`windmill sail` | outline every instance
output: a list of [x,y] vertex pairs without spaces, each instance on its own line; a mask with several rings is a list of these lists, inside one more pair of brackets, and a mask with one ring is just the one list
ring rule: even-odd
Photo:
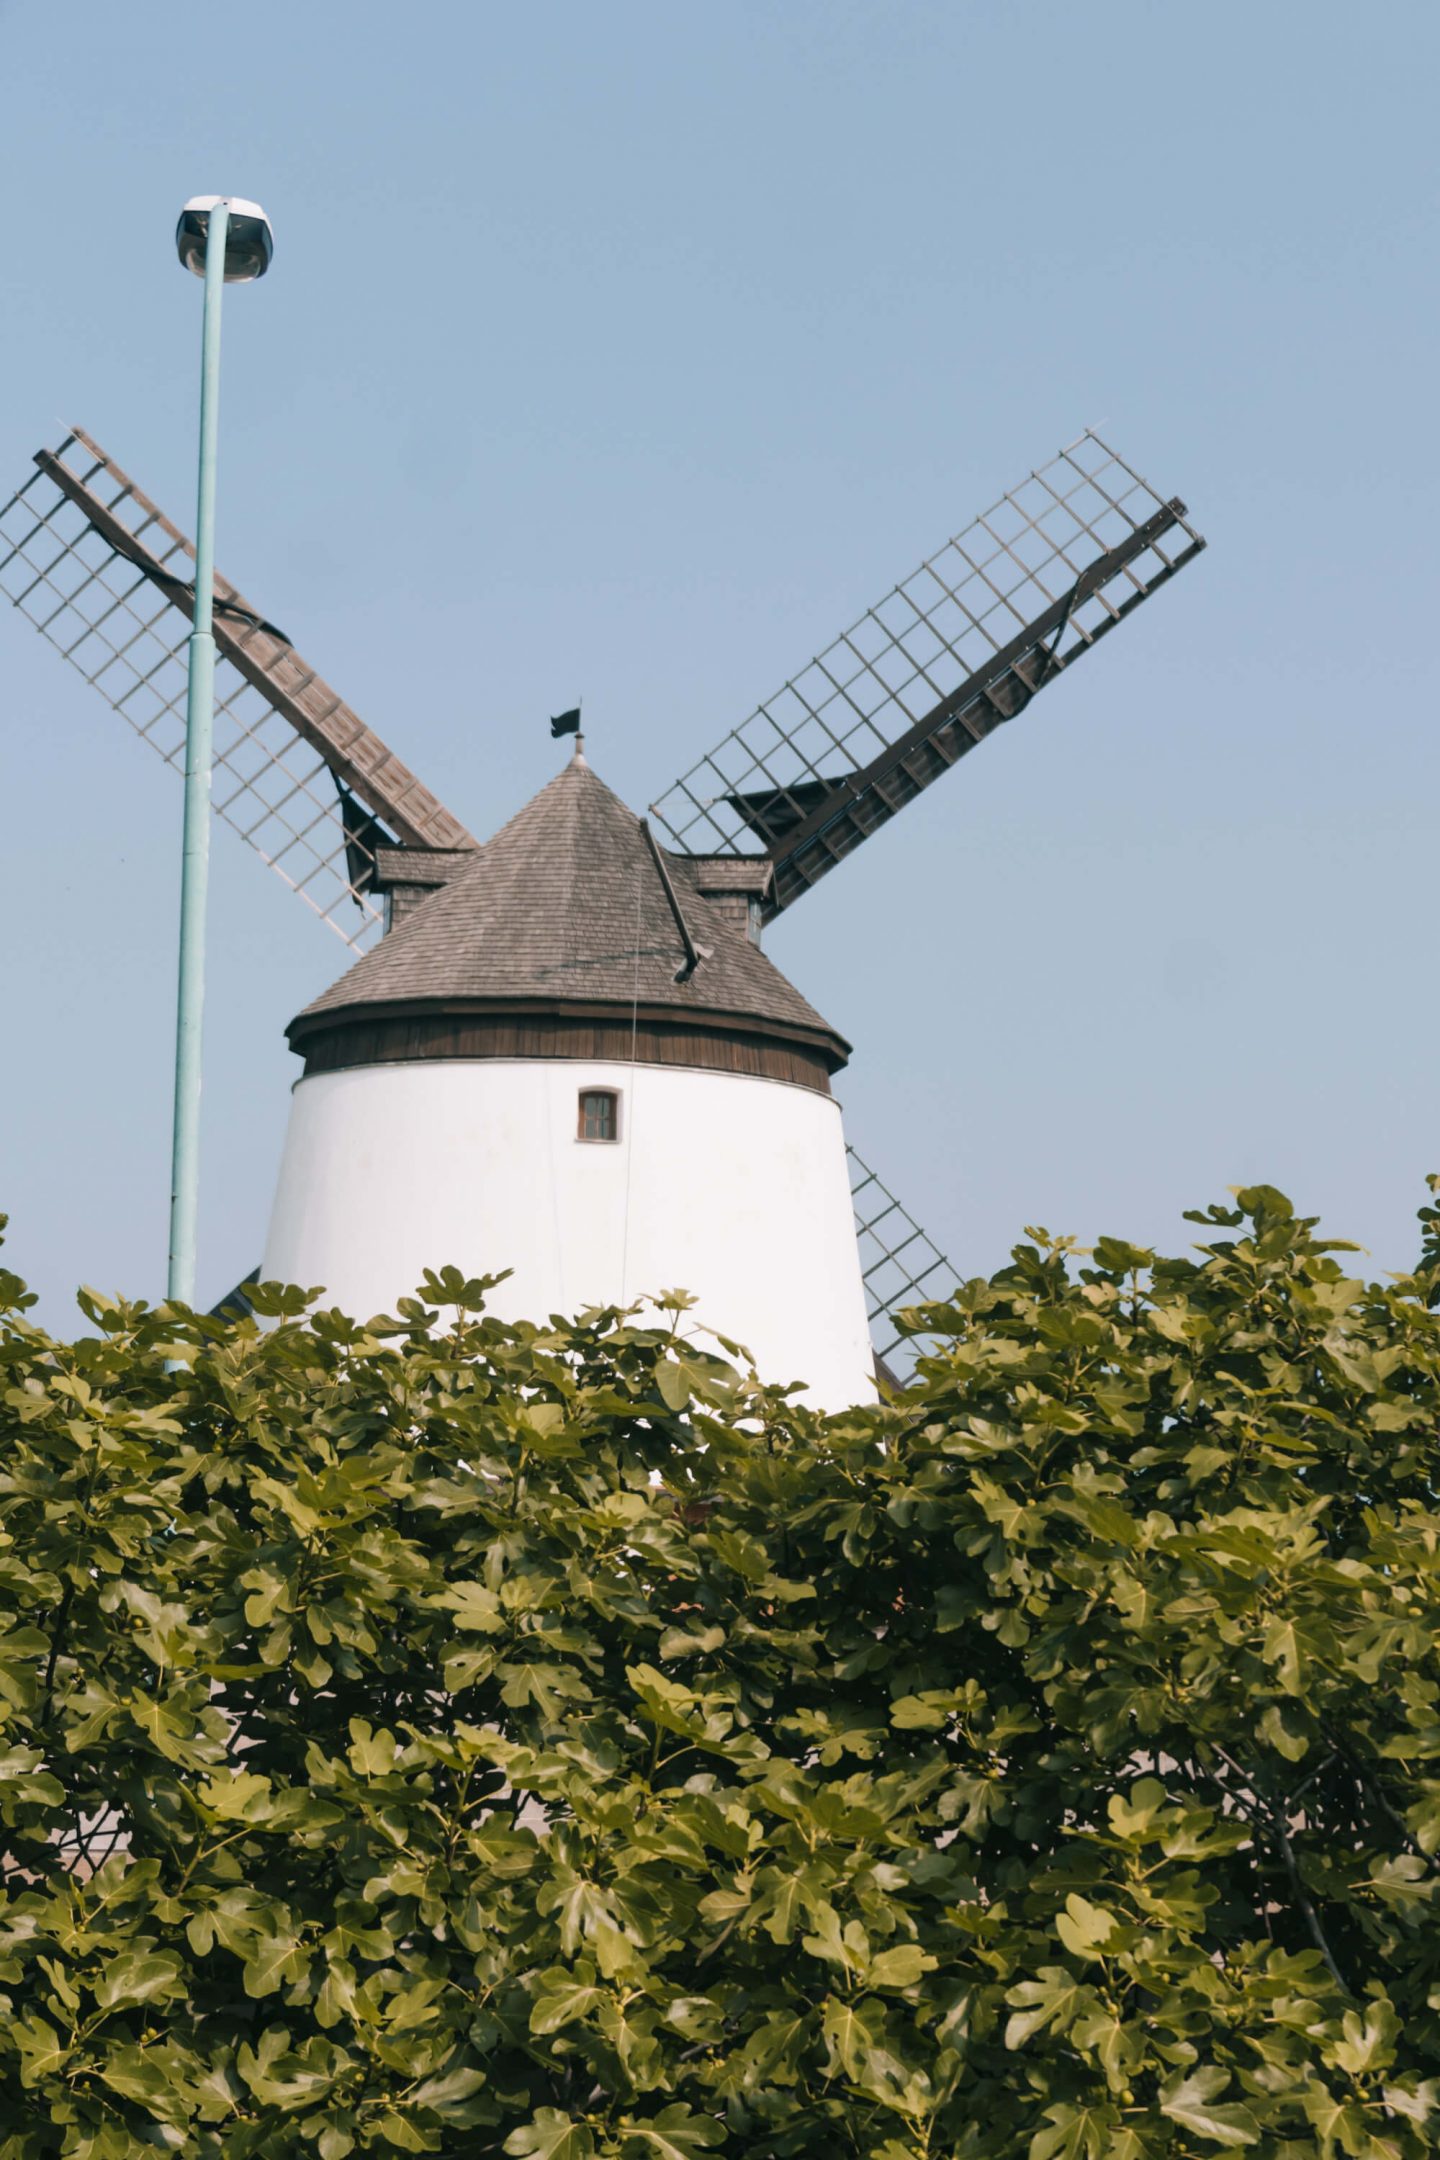
[[953,1293],[961,1278],[946,1256],[857,1152],[847,1144],[852,1203],[869,1327],[877,1359],[891,1377],[903,1382],[911,1377],[923,1342],[899,1331],[897,1315],[908,1307],[942,1301]]
[[[216,702],[214,808],[352,948],[368,947],[381,928],[381,909],[369,889],[374,846],[392,833],[411,845],[450,849],[474,847],[473,837],[228,581],[215,576]],[[189,624],[193,605],[193,545],[86,433],[75,428],[56,450],[36,453],[37,470],[0,512],[0,589],[169,765],[183,773]]]
[[1088,431],[925,561],[671,787],[652,812],[677,849],[698,855],[766,853],[775,865],[766,919],[794,902],[858,845],[1083,655],[1204,547],[1178,498],[1167,502],[1095,434]]

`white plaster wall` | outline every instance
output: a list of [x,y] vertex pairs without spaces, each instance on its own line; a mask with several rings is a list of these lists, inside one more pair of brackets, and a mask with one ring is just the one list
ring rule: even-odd
[[[697,1319],[748,1345],[764,1379],[805,1381],[810,1401],[831,1409],[876,1399],[839,1109],[832,1099],[796,1085],[728,1074],[588,1061],[447,1060],[372,1066],[298,1081],[262,1269],[264,1277],[326,1286],[327,1301],[365,1318],[415,1290],[424,1268],[452,1264],[472,1275],[514,1268],[492,1305],[502,1317],[537,1319],[680,1287],[698,1296]],[[593,1086],[620,1095],[620,1140],[610,1145],[576,1139],[578,1093]]]

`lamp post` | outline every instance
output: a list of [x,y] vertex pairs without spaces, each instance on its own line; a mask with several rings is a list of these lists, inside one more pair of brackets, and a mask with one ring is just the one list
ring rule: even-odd
[[202,1031],[215,664],[213,632],[214,526],[222,284],[255,280],[266,272],[273,253],[272,229],[259,205],[236,198],[195,197],[184,206],[175,237],[181,263],[204,280],[199,465],[193,625],[189,646],[173,1138],[167,1296],[194,1303]]

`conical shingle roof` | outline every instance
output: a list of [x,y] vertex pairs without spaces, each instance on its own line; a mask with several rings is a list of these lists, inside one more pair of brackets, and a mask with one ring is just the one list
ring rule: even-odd
[[[450,880],[297,1017],[288,1033],[297,1048],[319,1028],[427,1006],[467,1012],[528,1010],[643,1011],[681,1021],[737,1024],[822,1048],[832,1069],[845,1062],[849,1046],[750,940],[694,889],[687,859],[660,851],[674,897],[673,902],[644,825],[578,755]],[[707,953],[682,981],[686,955],[676,905],[694,943]]]

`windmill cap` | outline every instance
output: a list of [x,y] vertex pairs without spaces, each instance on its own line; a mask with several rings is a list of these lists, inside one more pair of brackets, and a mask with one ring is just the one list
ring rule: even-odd
[[243,198],[208,195],[192,197],[184,206],[176,230],[177,253],[183,266],[203,278],[210,214],[219,204],[226,204],[228,214],[225,249],[224,282],[250,282],[264,275],[273,258],[274,238],[270,221],[259,204]]
[[[482,848],[438,862],[422,856],[418,882],[439,886],[291,1024],[290,1041],[308,1057],[316,1036],[424,1016],[456,1023],[523,1015],[577,1028],[608,1020],[628,1039],[637,1015],[676,1037],[720,1031],[804,1047],[812,1062],[832,1072],[846,1063],[850,1046],[750,940],[742,927],[746,892],[769,875],[764,861],[726,862],[719,876],[704,859],[669,854],[587,764],[572,760]],[[427,1057],[423,1027],[394,1054]],[[404,856],[383,866],[387,889],[403,882]],[[721,902],[740,897],[733,920]],[[562,1054],[600,1055],[586,1048]]]

